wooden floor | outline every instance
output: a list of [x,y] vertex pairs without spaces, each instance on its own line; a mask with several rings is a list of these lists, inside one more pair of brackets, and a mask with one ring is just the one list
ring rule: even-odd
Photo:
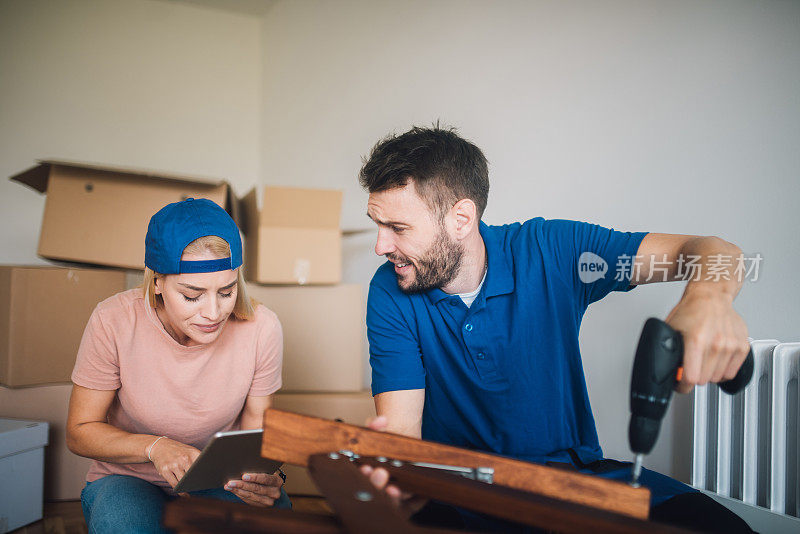
[[48,502],[44,504],[43,519],[39,521],[13,531],[16,534],[83,534],[87,533],[87,529],[83,515],[80,501],[61,501],[57,502]]
[[[80,501],[60,501],[58,502],[48,502],[44,504],[43,519],[39,521],[13,531],[14,534],[87,534],[87,529],[83,515]],[[332,513],[325,500],[319,497],[292,496],[293,510],[313,513],[328,514]]]

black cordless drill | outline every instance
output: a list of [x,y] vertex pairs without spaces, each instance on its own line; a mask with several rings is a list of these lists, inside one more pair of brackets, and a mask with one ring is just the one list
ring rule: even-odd
[[[638,481],[641,471],[643,456],[650,453],[658,436],[661,421],[668,407],[674,387],[680,379],[684,354],[683,339],[680,333],[659,319],[650,318],[645,323],[636,352],[631,381],[630,396],[631,417],[629,427],[629,442],[631,450],[635,453],[631,485],[638,487]],[[740,391],[749,383],[753,373],[753,355],[751,350],[735,377],[731,380],[719,383],[719,387],[728,394],[734,394]]]

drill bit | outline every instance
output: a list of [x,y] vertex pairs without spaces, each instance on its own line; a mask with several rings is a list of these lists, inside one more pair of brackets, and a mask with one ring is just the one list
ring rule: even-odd
[[641,474],[643,457],[643,454],[640,453],[635,455],[634,462],[632,466],[631,478],[630,485],[635,488],[641,487],[638,481]]

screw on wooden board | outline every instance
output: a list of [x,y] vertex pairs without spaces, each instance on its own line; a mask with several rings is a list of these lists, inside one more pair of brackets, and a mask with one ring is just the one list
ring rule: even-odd
[[359,491],[355,493],[355,498],[360,501],[363,502],[368,502],[372,500],[373,499],[373,495],[369,492],[365,491]]

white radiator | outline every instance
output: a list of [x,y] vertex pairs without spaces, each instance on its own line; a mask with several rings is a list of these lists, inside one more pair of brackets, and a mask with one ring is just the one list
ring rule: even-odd
[[694,399],[694,434],[692,476],[692,486],[754,506],[768,509],[775,513],[800,518],[800,485],[798,481],[800,418],[800,401],[797,396],[800,373],[800,343],[780,343],[776,340],[751,341],[754,358],[754,374],[750,385],[737,395],[729,396],[712,384],[695,388]]

